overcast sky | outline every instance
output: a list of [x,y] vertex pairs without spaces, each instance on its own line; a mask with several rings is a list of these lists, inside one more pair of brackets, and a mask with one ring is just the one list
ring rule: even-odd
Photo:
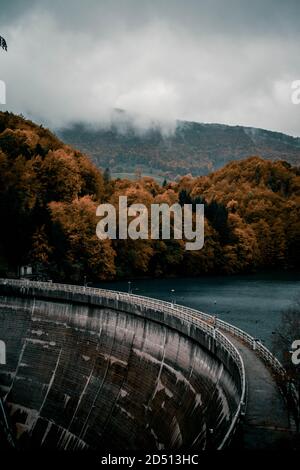
[[62,0],[0,0],[0,34],[6,38],[9,52],[0,51],[0,79],[7,83],[7,105],[0,108],[20,113],[54,128],[79,120],[106,125],[111,118],[111,110],[115,108],[124,109],[138,116],[137,120],[142,126],[151,120],[158,120],[167,127],[176,119],[246,125],[281,131],[300,136],[300,106],[291,104],[291,82],[300,79],[300,0],[158,0]]

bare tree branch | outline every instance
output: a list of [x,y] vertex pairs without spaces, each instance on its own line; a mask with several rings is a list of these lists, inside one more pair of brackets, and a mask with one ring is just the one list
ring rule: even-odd
[[0,37],[0,47],[6,51],[7,51],[7,44],[5,39],[1,36]]

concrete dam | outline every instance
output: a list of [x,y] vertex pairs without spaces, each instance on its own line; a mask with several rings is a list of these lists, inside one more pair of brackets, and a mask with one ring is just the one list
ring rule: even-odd
[[136,296],[88,288],[1,280],[0,285],[0,339],[6,344],[6,361],[0,365],[0,393],[7,412],[17,449],[39,448],[114,450],[157,450],[221,448],[229,441],[239,417],[244,391],[243,367],[238,353],[232,344],[220,333],[200,319],[191,320],[188,313],[177,314],[175,305]]
[[281,377],[281,382],[285,381],[285,372],[278,360],[260,343],[242,330],[209,315],[180,305],[125,293],[77,286],[1,279],[0,284],[0,443],[19,449],[63,449],[68,450],[91,449],[100,452],[119,450],[127,451],[188,450],[220,449],[229,446],[238,427],[243,429],[243,448],[277,448],[290,446],[296,430],[285,401],[274,377]]

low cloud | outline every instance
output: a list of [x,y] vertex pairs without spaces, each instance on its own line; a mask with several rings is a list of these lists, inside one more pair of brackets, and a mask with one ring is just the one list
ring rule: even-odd
[[297,27],[299,15],[299,3],[292,0],[285,2],[270,1],[250,3],[230,1],[224,11],[224,2],[186,2],[183,9],[183,2],[98,2],[91,0],[85,4],[76,0],[64,2],[64,7],[59,8],[59,1],[15,2],[14,8],[3,2],[3,15],[0,21],[0,33],[6,37],[9,48],[8,53],[1,53],[0,62],[1,66],[0,79],[5,81],[7,86],[7,109],[26,115],[53,128],[57,128],[79,121],[107,127],[116,117],[115,109],[125,109],[140,130],[159,123],[166,132],[171,131],[177,119],[255,126],[300,135],[300,107],[291,103],[291,83],[300,78],[299,55],[299,33]]

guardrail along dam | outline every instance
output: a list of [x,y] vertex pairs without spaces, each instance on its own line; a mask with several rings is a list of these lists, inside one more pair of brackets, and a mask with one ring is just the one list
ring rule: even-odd
[[146,298],[97,289],[42,283],[0,280],[0,338],[6,345],[5,359],[0,366],[0,392],[4,418],[0,419],[2,428],[9,427],[17,448],[54,448],[70,450],[84,449],[107,450],[157,450],[222,448],[229,443],[245,405],[245,374],[243,361],[238,351],[224,334],[199,317],[190,309]]

